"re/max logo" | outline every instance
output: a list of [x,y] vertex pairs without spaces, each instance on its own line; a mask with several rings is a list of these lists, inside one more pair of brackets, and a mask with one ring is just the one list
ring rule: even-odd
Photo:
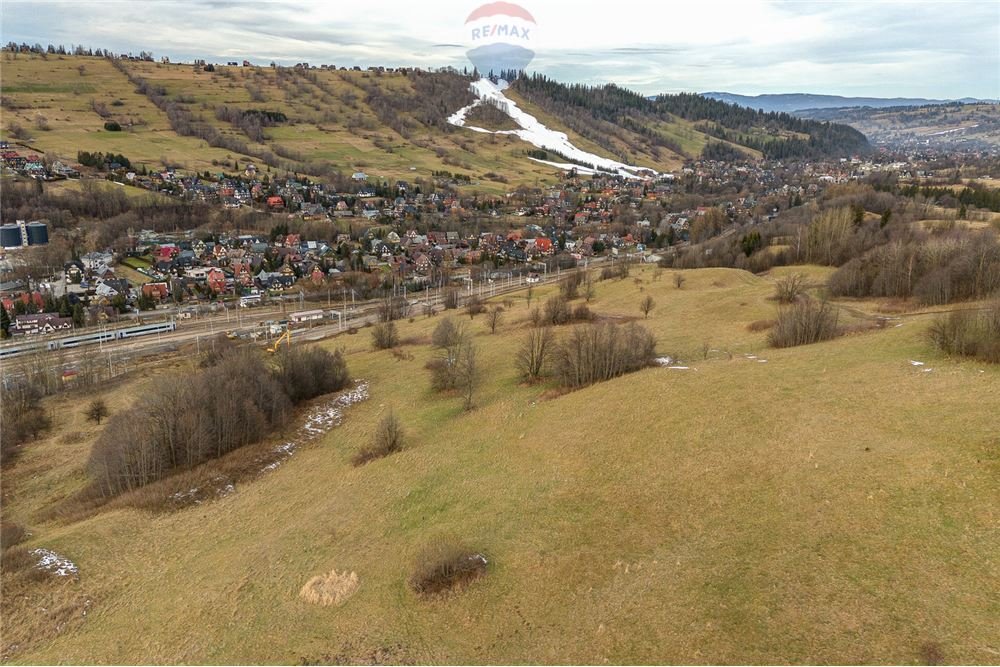
[[476,27],[472,29],[472,40],[503,36],[518,37],[525,40],[530,39],[529,32],[529,28],[524,28],[511,24],[495,24],[491,26]]

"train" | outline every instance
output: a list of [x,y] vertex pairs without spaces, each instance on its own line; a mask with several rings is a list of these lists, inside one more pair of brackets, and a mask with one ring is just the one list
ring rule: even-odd
[[12,358],[31,351],[52,351],[62,349],[70,349],[86,345],[101,343],[175,331],[177,324],[173,321],[169,322],[141,325],[86,334],[58,338],[52,340],[33,342],[27,341],[17,345],[0,347],[0,359]]

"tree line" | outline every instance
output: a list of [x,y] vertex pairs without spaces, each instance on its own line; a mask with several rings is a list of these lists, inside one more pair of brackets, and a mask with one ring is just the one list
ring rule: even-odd
[[294,406],[319,395],[346,388],[350,380],[345,360],[339,351],[332,353],[317,347],[286,349],[270,367],[256,350],[237,349],[223,355],[211,366],[196,372],[157,378],[131,408],[113,415],[93,447],[88,463],[88,472],[98,494],[108,496],[135,489],[164,477],[179,469],[190,467],[258,441],[263,435],[286,423]]
[[[590,86],[583,84],[562,84],[538,73],[519,77],[512,86],[530,101],[564,117],[575,118],[587,114],[600,121],[627,128],[639,134],[652,145],[666,147],[683,154],[678,145],[644,125],[643,119],[655,119],[662,122],[671,122],[671,115],[694,121],[707,121],[699,129],[718,138],[762,151],[767,158],[843,156],[870,151],[870,146],[863,134],[848,126],[801,119],[788,114],[750,109],[693,94],[660,95],[652,100],[616,85]],[[750,133],[761,129],[773,134],[794,132],[808,135],[809,139],[787,138],[758,138]]]

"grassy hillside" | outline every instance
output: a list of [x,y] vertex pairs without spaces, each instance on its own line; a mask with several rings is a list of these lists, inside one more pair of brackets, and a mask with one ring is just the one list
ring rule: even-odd
[[[370,400],[347,409],[343,424],[225,497],[174,512],[142,511],[122,503],[86,518],[54,517],[51,509],[84,485],[83,464],[99,428],[82,420],[78,397],[50,401],[57,428],[30,447],[4,478],[4,516],[29,526],[29,546],[50,548],[79,565],[80,581],[15,583],[5,574],[3,658],[13,662],[271,662],[845,663],[996,662],[999,611],[997,501],[1000,484],[996,415],[1000,406],[1000,374],[995,367],[946,359],[932,352],[923,338],[930,315],[909,315],[896,326],[805,347],[772,351],[747,324],[774,316],[773,280],[726,268],[688,271],[681,290],[666,272],[645,268],[623,281],[599,282],[592,308],[603,317],[636,318],[646,293],[657,302],[646,324],[659,337],[658,352],[682,359],[689,370],[654,368],[568,394],[519,383],[511,359],[528,325],[523,293],[492,336],[482,316],[471,322],[486,378],[470,413],[462,412],[461,398],[433,395],[424,363],[430,358],[429,335],[440,316],[400,324],[408,360],[371,350],[367,330],[321,344],[345,349],[353,375],[370,381]],[[428,602],[406,586],[416,552],[441,536],[458,536],[489,557],[489,573],[461,592]],[[356,469],[349,461],[390,407],[402,418],[408,437],[405,451]],[[334,569],[357,572],[361,586],[342,607],[314,607],[297,595],[306,580]],[[114,411],[126,406],[156,376],[145,375],[104,392]],[[876,304],[852,301],[844,318],[861,317]],[[166,495],[175,488],[163,483],[146,491]],[[821,281],[830,271],[816,267],[808,274]]]
[[[485,135],[447,125],[443,119],[471,100],[428,92],[429,86],[416,87],[414,76],[401,73],[223,67],[209,73],[188,65],[122,61],[118,70],[105,58],[73,56],[47,56],[3,53],[4,138],[14,123],[30,132],[29,145],[73,160],[78,150],[116,152],[154,168],[166,163],[200,171],[222,165],[271,162],[275,171],[288,169],[321,177],[333,171],[349,174],[359,169],[383,180],[429,178],[434,171],[442,170],[472,175],[475,190],[503,193],[520,184],[534,185],[557,182],[555,171],[526,158],[525,151],[534,147],[516,138]],[[164,111],[136,89],[128,76],[162,90],[167,100],[236,143],[243,142],[246,149],[219,148],[198,137],[179,135]],[[264,140],[254,140],[216,114],[222,105],[240,110],[257,109],[284,113],[288,120],[264,129]],[[644,165],[663,170],[679,167],[682,157],[666,150],[657,160],[646,154],[638,154]],[[104,121],[94,104],[123,125],[125,132],[104,131]],[[441,82],[461,76],[443,73],[425,76]],[[547,118],[555,129],[565,129],[557,118]],[[405,101],[422,99],[422,109]],[[540,110],[526,104],[526,110],[541,116]],[[590,145],[602,155],[609,151]],[[40,116],[49,130],[40,129]]]
[[[544,185],[558,181],[554,169],[529,160],[524,153],[533,147],[515,137],[488,135],[450,126],[444,119],[471,101],[467,79],[454,72],[417,73],[257,67],[217,67],[208,72],[190,65],[110,60],[98,57],[2,53],[3,136],[10,139],[14,125],[31,136],[23,144],[72,161],[78,151],[116,152],[150,168],[170,165],[193,171],[215,171],[252,162],[278,173],[289,171],[325,178],[361,170],[384,180],[430,178],[436,170],[471,176],[470,190],[505,193],[519,185]],[[551,81],[539,92],[525,77],[507,92],[521,107],[587,151],[665,172],[679,168],[685,158],[699,157],[709,141],[725,144],[753,158],[761,158],[760,146],[784,145],[810,137],[784,127],[781,118],[743,119],[736,124],[717,114],[673,113],[670,107],[612,87],[618,96],[643,107],[625,115],[613,110],[616,98],[601,105]],[[249,110],[282,115],[280,120],[250,129],[240,115]],[[108,120],[121,124],[122,132],[108,131],[103,127]],[[499,120],[490,126],[510,130],[512,122]]]

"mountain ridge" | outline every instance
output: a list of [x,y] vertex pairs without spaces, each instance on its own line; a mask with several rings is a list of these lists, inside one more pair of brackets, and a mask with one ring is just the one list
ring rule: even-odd
[[898,97],[886,98],[880,97],[846,96],[809,93],[792,93],[745,95],[719,91],[700,92],[704,97],[755,109],[790,113],[812,109],[860,107],[885,108],[890,107],[913,106],[959,103],[966,104],[986,101],[977,98],[967,97],[956,99],[939,99],[912,97]]

